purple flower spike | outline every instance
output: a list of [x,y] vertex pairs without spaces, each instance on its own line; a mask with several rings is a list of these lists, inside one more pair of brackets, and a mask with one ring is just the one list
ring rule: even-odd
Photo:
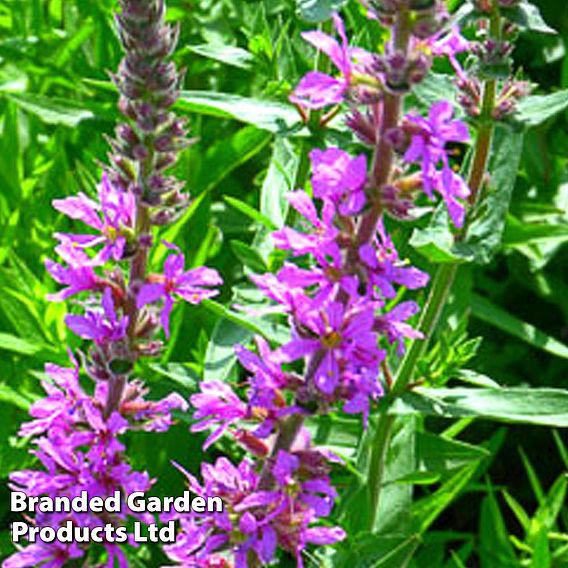
[[244,460],[236,467],[225,458],[220,458],[213,464],[202,464],[201,471],[203,480],[202,484],[191,474],[178,467],[188,477],[190,490],[201,496],[222,496],[225,503],[225,510],[221,513],[191,513],[187,515],[173,515],[180,520],[181,531],[175,544],[164,547],[166,553],[173,560],[187,566],[205,567],[224,566],[223,564],[208,564],[209,559],[218,558],[218,554],[229,550],[235,562],[235,568],[247,568],[252,554],[265,566],[274,560],[277,544],[297,557],[298,566],[302,566],[302,554],[308,544],[320,542],[330,544],[343,539],[346,534],[338,527],[319,527],[311,526],[321,518],[330,514],[337,493],[330,483],[328,474],[329,468],[322,454],[310,448],[297,453],[280,451],[271,469],[275,484],[273,489],[265,490],[260,487],[260,478],[250,461]]

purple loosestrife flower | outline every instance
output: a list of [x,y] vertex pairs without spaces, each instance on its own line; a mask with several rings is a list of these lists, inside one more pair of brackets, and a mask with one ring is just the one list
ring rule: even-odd
[[353,215],[359,213],[365,204],[366,200],[364,190],[367,177],[367,162],[365,154],[353,158],[346,152],[337,148],[330,148],[326,150],[315,149],[310,154],[312,166],[312,175],[311,179],[314,197],[330,200],[334,204],[341,215]]
[[115,308],[111,288],[106,288],[102,297],[102,311],[87,310],[86,316],[74,315],[66,315],[65,320],[68,327],[75,333],[82,338],[89,339],[100,345],[107,343],[117,342],[125,338],[128,324],[128,316],[118,317]]
[[60,543],[56,541],[52,543],[44,543],[40,541],[32,544],[9,557],[2,563],[2,568],[22,568],[40,566],[43,568],[59,568],[64,566],[68,563],[83,556],[84,552],[76,543]]
[[192,432],[198,432],[210,428],[210,426],[219,424],[204,443],[204,450],[209,447],[222,436],[229,427],[236,422],[245,418],[249,413],[247,406],[233,391],[229,385],[220,381],[209,381],[200,383],[201,392],[190,396],[190,402],[196,409],[193,419],[200,420],[190,428]]
[[320,392],[332,398],[338,388],[340,393],[344,383],[360,376],[363,381],[370,375],[377,375],[379,364],[385,354],[377,348],[376,336],[373,332],[374,310],[377,306],[371,302],[363,301],[359,304],[346,305],[333,301],[317,312],[309,311],[300,315],[295,325],[302,328],[302,336],[296,335],[291,341],[280,348],[280,352],[284,361],[294,361],[302,357],[320,355],[314,364],[313,375],[313,383]]
[[[126,495],[134,491],[146,492],[152,484],[147,474],[133,471],[125,460],[124,447],[118,440],[118,436],[130,429],[130,424],[116,411],[108,417],[103,416],[105,388],[97,388],[94,396],[88,395],[79,384],[79,366],[72,357],[73,368],[64,368],[49,364],[45,368],[50,379],[41,383],[49,396],[31,405],[30,415],[35,419],[22,426],[20,434],[26,436],[34,436],[35,453],[43,469],[18,471],[10,474],[10,489],[23,491],[29,496],[65,496],[72,498],[80,495],[84,489],[91,496],[109,496],[117,490]],[[56,542],[39,546],[33,544],[8,558],[2,566],[20,567],[35,566],[42,562],[47,566],[61,566],[69,559],[82,556],[84,551],[75,545],[65,545]],[[106,521],[94,513],[39,513],[35,521],[38,526],[51,526],[56,528],[69,519],[77,526],[103,526]],[[121,552],[108,543],[103,543],[114,557]],[[152,517],[141,515],[140,519],[148,523]],[[118,514],[121,519],[125,519],[128,511]]]
[[210,298],[218,294],[217,290],[205,288],[221,285],[222,280],[216,270],[205,267],[201,267],[185,271],[185,256],[181,253],[168,256],[164,264],[164,275],[157,274],[148,276],[149,282],[143,285],[137,296],[137,307],[140,308],[146,305],[151,304],[163,298],[163,307],[161,311],[161,322],[165,333],[169,338],[169,318],[174,302],[174,295],[192,304],[197,304],[206,298]]
[[407,301],[397,305],[388,312],[375,318],[374,327],[375,331],[386,334],[389,342],[397,344],[397,351],[398,355],[404,354],[404,338],[419,339],[423,338],[423,334],[410,326],[405,322],[419,312],[419,307],[414,301]]
[[343,261],[341,258],[339,266],[337,258],[328,263],[323,258],[320,262],[321,267],[315,266],[310,269],[303,269],[291,263],[285,263],[282,269],[278,272],[277,277],[279,283],[286,285],[292,289],[304,289],[316,287],[317,291],[314,296],[311,304],[314,308],[321,305],[326,301],[336,295],[340,289],[350,296],[354,298],[358,295],[357,291],[359,285],[359,281],[357,277],[346,273],[343,266]]
[[404,286],[410,289],[418,289],[424,287],[428,283],[429,275],[414,267],[406,265],[400,258],[392,240],[386,231],[384,224],[381,220],[378,224],[376,236],[372,244],[364,244],[359,249],[359,258],[366,273],[368,283],[377,289],[379,294],[372,290],[369,294],[379,299],[393,299],[396,295],[395,285]]
[[150,401],[143,398],[148,391],[141,382],[133,381],[128,386],[126,390],[122,401],[120,405],[120,411],[123,416],[131,418],[133,422],[132,429],[140,429],[145,431],[162,432],[167,431],[173,423],[173,419],[171,413],[174,410],[187,411],[189,406],[183,397],[175,392],[168,395],[162,399],[155,401]]
[[[200,384],[201,392],[191,396],[190,401],[195,410],[194,419],[199,421],[190,428],[193,433],[209,429],[214,430],[203,444],[205,450],[231,428],[231,433],[240,444],[253,453],[264,455],[267,450],[263,439],[268,437],[283,417],[302,411],[299,407],[287,405],[282,393],[284,388],[293,388],[297,377],[282,371],[280,354],[270,351],[266,343],[262,339],[256,338],[260,356],[239,345],[235,346],[235,351],[241,364],[252,374],[248,381],[247,402],[243,402],[228,384],[220,381],[209,381]],[[254,431],[246,428],[245,422],[256,427]]]
[[328,56],[339,71],[339,77],[334,77],[318,71],[312,71],[305,75],[291,95],[290,101],[303,107],[311,109],[320,109],[327,106],[342,103],[350,87],[357,68],[357,61],[364,63],[368,62],[371,55],[359,48],[350,48],[348,42],[343,22],[338,14],[333,14],[334,26],[340,38],[341,43],[331,36],[319,31],[310,31],[302,34],[303,38]]
[[322,212],[322,217],[320,221],[317,210],[313,202],[304,191],[296,191],[287,194],[286,198],[294,209],[308,221],[309,233],[303,233],[287,227],[272,233],[273,242],[278,249],[290,250],[296,255],[312,254],[319,260],[327,255],[339,261],[341,257],[341,252],[336,242],[339,231],[333,224],[335,214],[334,207],[330,202],[323,203]]
[[51,363],[46,364],[45,371],[48,379],[42,381],[42,386],[48,396],[33,403],[30,409],[30,414],[35,420],[23,424],[20,429],[20,435],[26,437],[42,434],[48,431],[53,432],[61,431],[66,434],[73,430],[68,427],[74,425],[74,421],[79,420],[79,413],[77,412],[88,398],[79,384],[79,364],[70,353],[72,368],[61,367]]
[[456,56],[461,53],[468,52],[471,48],[471,42],[462,36],[459,26],[453,26],[448,34],[445,29],[424,41],[425,48],[434,56],[446,56],[460,79],[466,78],[464,71]]
[[58,254],[69,266],[63,266],[47,258],[45,264],[46,268],[55,281],[67,286],[57,293],[48,295],[47,298],[52,301],[62,301],[76,294],[87,291],[92,292],[101,290],[104,286],[104,281],[95,272],[91,264],[90,259],[82,250],[76,248],[72,242],[68,240],[63,240],[55,249]]
[[461,121],[452,119],[454,112],[452,105],[445,100],[432,104],[427,118],[411,114],[405,117],[407,128],[411,137],[409,146],[404,155],[404,160],[408,163],[417,163],[421,165],[423,185],[425,191],[430,198],[434,189],[440,193],[445,201],[454,224],[459,228],[464,224],[465,208],[461,201],[469,195],[469,189],[461,177],[453,172],[449,163],[446,146],[450,142],[462,143],[469,141],[469,133],[466,124]]
[[112,185],[107,174],[104,173],[98,189],[98,202],[92,200],[82,193],[75,196],[60,200],[53,200],[53,207],[71,218],[80,220],[100,233],[98,234],[71,234],[55,235],[62,239],[69,240],[76,246],[83,248],[95,246],[100,244],[104,245],[96,259],[99,264],[111,258],[117,261],[123,258],[128,235],[132,234],[134,228],[135,208],[135,200],[134,195]]

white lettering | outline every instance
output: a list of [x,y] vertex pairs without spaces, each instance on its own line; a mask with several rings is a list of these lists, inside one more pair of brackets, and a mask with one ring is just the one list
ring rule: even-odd
[[21,537],[27,534],[29,527],[27,523],[23,522],[12,522],[12,540],[14,543],[18,543]]
[[135,492],[127,496],[127,505],[132,512],[146,512],[144,497],[144,492]]
[[12,512],[21,512],[26,511],[27,507],[27,497],[24,492],[16,491],[11,491],[11,503],[10,507]]

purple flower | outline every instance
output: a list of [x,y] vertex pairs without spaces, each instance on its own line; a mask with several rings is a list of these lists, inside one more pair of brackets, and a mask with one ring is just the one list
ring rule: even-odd
[[63,266],[49,259],[45,261],[46,268],[56,282],[67,286],[56,294],[50,294],[46,297],[52,301],[62,301],[73,295],[86,291],[93,291],[100,290],[104,285],[102,279],[97,276],[92,267],[89,257],[81,250],[75,247],[71,241],[67,240],[63,240],[55,249],[58,254],[69,266]]
[[332,395],[340,384],[342,377],[361,367],[376,370],[382,355],[377,347],[375,335],[372,330],[375,305],[371,302],[365,302],[364,305],[347,307],[338,302],[331,301],[322,310],[300,314],[298,323],[304,327],[312,337],[303,337],[297,336],[279,349],[284,361],[291,361],[318,353],[321,357],[316,363],[313,373],[313,381],[318,390],[327,395]]
[[128,316],[118,317],[116,313],[111,288],[105,288],[102,298],[102,311],[87,310],[86,315],[82,316],[78,315],[66,315],[65,320],[66,324],[74,333],[83,338],[91,340],[100,345],[107,343],[117,342],[125,338],[128,325]]
[[132,417],[136,429],[141,429],[145,431],[162,432],[167,431],[173,423],[173,419],[171,414],[173,410],[187,411],[189,406],[185,399],[179,394],[174,392],[159,400],[155,401],[149,401],[142,398],[148,391],[140,381],[132,381],[127,387],[122,401],[119,408],[122,415]]
[[397,353],[401,356],[404,352],[404,338],[419,339],[424,338],[422,333],[412,328],[406,321],[415,315],[419,311],[419,307],[415,302],[407,301],[399,304],[386,313],[375,318],[374,329],[379,332],[386,334],[388,341],[397,344]]
[[76,246],[83,248],[95,246],[100,244],[104,245],[97,257],[97,262],[102,263],[112,257],[115,260],[119,260],[123,257],[126,241],[125,234],[133,230],[135,214],[135,196],[130,192],[126,192],[112,185],[106,173],[104,173],[98,189],[99,202],[93,201],[81,192],[76,196],[53,201],[53,207],[71,218],[83,221],[87,225],[97,230],[100,234],[63,234],[55,235],[62,239],[69,240]]
[[357,297],[358,293],[359,279],[354,275],[346,274],[342,266],[344,260],[339,258],[341,265],[337,265],[338,259],[336,258],[328,262],[323,259],[319,262],[321,267],[315,266],[310,269],[303,269],[291,263],[285,263],[283,267],[277,274],[277,281],[293,289],[303,289],[315,287],[317,291],[313,298],[312,307],[316,308],[335,296],[339,289],[343,291],[353,298]]
[[271,234],[276,248],[292,251],[294,255],[312,254],[318,259],[324,259],[326,255],[340,262],[341,252],[336,242],[339,231],[333,224],[335,215],[334,206],[330,203],[324,203],[322,210],[322,217],[320,221],[315,204],[303,190],[289,193],[286,197],[294,209],[307,220],[309,233],[300,232],[287,226]]
[[149,282],[142,286],[137,297],[137,307],[140,308],[148,304],[154,303],[161,299],[164,301],[161,313],[161,322],[167,337],[169,337],[169,318],[174,302],[174,295],[179,297],[192,304],[197,304],[206,298],[210,298],[218,294],[217,290],[204,288],[222,285],[222,280],[217,271],[206,267],[201,267],[184,271],[185,259],[183,253],[169,255],[165,262],[163,275],[152,275],[148,278]]
[[410,289],[416,289],[424,287],[428,283],[429,275],[414,267],[406,265],[399,257],[394,245],[381,220],[378,224],[376,239],[372,244],[364,244],[359,249],[359,257],[367,276],[367,282],[381,292],[378,296],[373,290],[370,294],[378,298],[392,299],[396,297],[396,290],[394,285],[404,286]]
[[340,37],[341,43],[331,36],[319,31],[310,31],[302,34],[303,38],[329,57],[339,71],[339,77],[337,78],[318,71],[314,71],[307,73],[290,96],[290,101],[303,107],[311,109],[319,109],[331,105],[341,103],[344,99],[353,79],[353,75],[356,67],[356,60],[364,63],[369,61],[371,55],[359,48],[350,48],[348,42],[343,22],[338,14],[333,14],[333,20],[335,28]]
[[194,419],[199,420],[191,428],[191,432],[200,432],[213,426],[217,426],[205,442],[203,448],[206,449],[222,436],[229,426],[248,415],[248,408],[233,391],[229,385],[220,381],[210,381],[200,383],[201,392],[190,396],[190,402],[196,409]]
[[81,557],[84,555],[84,551],[75,543],[60,543],[57,541],[50,543],[44,543],[41,541],[28,545],[3,561],[2,568],[23,568],[39,566],[45,568],[59,568],[65,566],[68,562]]
[[337,208],[341,215],[353,215],[360,212],[366,201],[364,190],[367,177],[367,162],[365,154],[353,158],[346,152],[337,148],[330,148],[326,150],[315,149],[310,154],[312,165],[312,176],[311,180],[314,196],[321,199],[329,199]]
[[454,25],[448,34],[444,29],[428,39],[424,42],[427,49],[435,56],[446,56],[454,69],[460,78],[465,78],[465,73],[456,56],[461,53],[468,52],[471,48],[471,42],[462,36],[459,27]]
[[80,420],[80,415],[78,411],[88,399],[79,383],[79,368],[78,363],[70,353],[72,368],[61,367],[51,363],[46,364],[45,371],[49,379],[42,381],[42,386],[48,396],[33,403],[30,409],[30,414],[35,420],[23,424],[20,429],[20,436],[28,437],[49,432],[54,433],[60,431],[67,433],[71,432],[75,421]]
[[467,125],[461,121],[452,119],[454,111],[452,105],[445,100],[432,104],[427,118],[416,115],[406,115],[407,127],[411,133],[411,142],[404,156],[405,161],[409,163],[420,163],[422,171],[423,187],[428,196],[432,197],[433,188],[444,197],[451,217],[455,225],[459,227],[463,225],[465,210],[464,205],[457,199],[465,199],[469,194],[469,190],[461,178],[452,171],[445,146],[449,142],[465,142],[469,140]]

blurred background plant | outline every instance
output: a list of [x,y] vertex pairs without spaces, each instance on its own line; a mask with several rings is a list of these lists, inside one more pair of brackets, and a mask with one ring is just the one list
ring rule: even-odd
[[[143,377],[159,397],[175,389],[188,396],[200,379],[236,378],[232,344],[246,341],[260,328],[264,334],[278,334],[278,327],[243,317],[230,306],[243,298],[260,302],[245,275],[279,267],[281,256],[265,247],[268,230],[281,226],[288,213],[282,195],[293,187],[307,165],[301,157],[323,136],[334,143],[351,144],[340,121],[325,131],[307,132],[286,97],[299,78],[314,65],[313,54],[298,35],[328,17],[330,7],[342,5],[355,45],[375,47],[385,40],[379,26],[367,25],[359,2],[300,0],[170,0],[167,19],[181,23],[181,37],[175,63],[186,68],[185,90],[176,110],[188,116],[196,143],[185,151],[176,167],[194,202],[169,232],[185,253],[189,267],[206,263],[223,273],[225,296],[192,309],[192,318],[184,317],[183,306],[175,313],[168,350],[161,361],[147,365]],[[65,345],[81,346],[62,324],[65,307],[44,300],[55,289],[42,264],[54,246],[51,233],[69,229],[69,221],[51,207],[51,199],[93,191],[107,147],[100,133],[111,133],[117,119],[116,94],[107,74],[120,60],[120,49],[112,24],[113,1],[85,2],[78,0],[1,0],[0,5],[0,404],[0,558],[11,552],[7,476],[33,459],[16,433],[30,403],[40,395],[39,380],[45,361],[66,362]],[[528,129],[500,251],[488,265],[463,269],[440,330],[421,369],[425,381],[441,385],[458,372],[462,380],[486,384],[490,377],[502,385],[566,388],[568,351],[568,90],[568,7],[556,0],[536,0],[544,19],[559,35],[523,32],[513,54],[515,65],[536,87],[535,93],[558,93],[523,117]],[[541,427],[501,425],[464,418],[452,423],[439,418],[420,418],[412,441],[402,428],[394,437],[392,464],[399,448],[411,443],[422,470],[411,477],[391,476],[384,500],[403,503],[412,485],[422,500],[413,514],[421,519],[420,543],[416,538],[378,541],[375,537],[349,543],[366,565],[402,567],[405,550],[418,547],[412,567],[560,567],[568,565],[568,510],[565,506],[568,454],[565,434]],[[180,414],[178,424],[156,444],[144,433],[132,434],[129,442],[135,466],[159,477],[158,495],[182,491],[180,475],[168,463],[172,458],[195,472],[203,458],[200,439],[188,433],[188,418]],[[360,433],[359,423],[329,418],[315,426],[316,439],[348,456]],[[418,107],[447,94],[438,82],[415,96]],[[153,567],[163,561],[158,550],[142,548],[131,553],[143,564]],[[398,247],[413,257],[406,229],[394,227]],[[468,306],[469,321],[455,319],[456,306]],[[349,470],[333,481],[345,485],[355,473]],[[463,3],[449,0],[452,11]],[[467,363],[475,372],[458,371]],[[225,451],[238,453],[228,442]]]

